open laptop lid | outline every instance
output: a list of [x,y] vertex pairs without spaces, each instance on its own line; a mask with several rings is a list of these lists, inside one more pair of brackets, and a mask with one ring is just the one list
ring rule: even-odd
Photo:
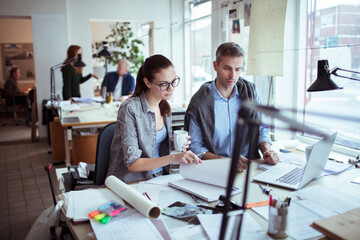
[[304,171],[302,178],[299,184],[298,189],[302,188],[305,185],[322,172],[328,159],[330,153],[337,134],[337,132],[336,132],[326,137],[314,144],[308,160],[306,165]]

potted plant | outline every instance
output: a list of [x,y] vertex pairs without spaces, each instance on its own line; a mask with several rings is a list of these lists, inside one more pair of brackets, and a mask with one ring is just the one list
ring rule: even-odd
[[106,36],[109,45],[109,49],[111,52],[111,56],[107,57],[108,62],[113,65],[117,65],[118,61],[125,58],[128,59],[131,64],[130,70],[129,71],[136,76],[139,68],[140,68],[144,60],[144,57],[142,53],[141,48],[144,44],[141,40],[134,38],[134,34],[130,25],[130,22],[117,22],[111,26],[111,30],[110,34]]

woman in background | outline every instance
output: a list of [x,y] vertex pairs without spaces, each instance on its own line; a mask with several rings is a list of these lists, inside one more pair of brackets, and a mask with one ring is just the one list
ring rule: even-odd
[[[61,68],[63,79],[63,100],[69,100],[73,97],[80,97],[80,84],[86,81],[92,77],[93,77],[98,80],[98,77],[94,74],[89,74],[83,78],[82,73],[83,67],[79,67],[73,66],[74,62],[71,63]],[[82,54],[82,49],[80,46],[76,45],[72,45],[68,48],[67,53],[67,57],[64,62],[65,63],[69,60],[75,57],[78,57],[78,54]]]
[[134,94],[124,102],[122,103],[118,112],[117,121],[111,148],[109,169],[107,175],[114,175],[123,181],[129,183],[149,179],[160,175],[169,173],[169,164],[175,162],[180,162],[188,164],[193,162],[200,163],[202,162],[194,153],[185,150],[190,141],[187,142],[181,153],[170,155],[170,151],[172,131],[171,110],[169,103],[167,102],[171,97],[175,88],[179,84],[180,78],[176,76],[173,64],[165,57],[161,55],[154,55],[146,59],[146,60],[138,72]]

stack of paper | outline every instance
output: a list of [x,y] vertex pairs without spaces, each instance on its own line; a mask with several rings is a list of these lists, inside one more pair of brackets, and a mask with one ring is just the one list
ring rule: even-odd
[[[195,196],[208,202],[210,202],[218,200],[220,195],[226,195],[226,190],[229,172],[231,161],[229,158],[225,158],[221,159],[217,159],[204,161],[200,164],[180,164],[180,173],[183,179],[168,182],[169,186],[170,186],[189,193]],[[241,188],[234,187],[231,195],[237,194],[241,192]]]

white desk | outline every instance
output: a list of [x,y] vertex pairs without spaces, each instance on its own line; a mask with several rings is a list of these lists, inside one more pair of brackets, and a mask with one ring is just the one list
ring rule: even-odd
[[69,144],[72,139],[72,129],[78,128],[99,127],[103,127],[108,124],[116,121],[117,115],[118,110],[121,103],[119,102],[113,102],[115,103],[101,105],[100,103],[92,104],[76,104],[79,108],[78,110],[70,111],[61,111],[60,115],[61,117],[61,124],[64,129],[65,151],[65,162],[66,166],[70,165],[70,148]]
[[[328,187],[339,190],[339,194],[346,193],[360,199],[360,185],[351,183],[353,179],[360,175],[360,169],[352,169],[352,170],[341,173],[337,175],[332,175],[328,176],[318,179],[312,181],[303,188],[307,188],[315,185],[319,185]],[[66,218],[69,227],[73,234],[76,239],[91,239],[87,234],[93,231],[92,230],[89,223],[78,224],[74,224]],[[262,193],[257,182],[250,182],[249,184],[247,201],[248,203],[268,200],[268,196]],[[266,232],[267,229],[267,221],[249,209],[247,211],[259,224]],[[271,185],[272,193],[278,195],[282,194],[285,195],[291,191],[284,188],[279,188]],[[184,224],[183,222],[178,220],[172,219],[166,219],[166,223],[171,233],[171,231],[173,226],[179,226],[179,224]],[[245,174],[242,173],[237,175],[235,182],[235,186],[243,188],[244,178],[245,180]],[[257,168],[258,163],[254,162],[251,167],[250,177],[254,176],[258,174],[262,171]],[[242,203],[243,192],[233,197],[232,199],[237,202]],[[213,206],[218,202],[215,202],[209,205]],[[286,239],[292,239],[290,236]]]

